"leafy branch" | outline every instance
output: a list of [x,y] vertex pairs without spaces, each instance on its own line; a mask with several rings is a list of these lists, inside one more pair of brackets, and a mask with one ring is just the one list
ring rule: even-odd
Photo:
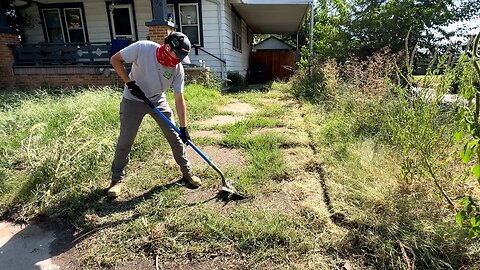
[[[476,180],[480,183],[480,124],[479,120],[480,116],[480,88],[478,79],[480,76],[480,68],[478,63],[480,56],[480,50],[479,46],[480,38],[480,33],[476,35],[471,43],[470,50],[465,54],[469,57],[477,75],[473,83],[475,90],[475,94],[474,111],[467,107],[464,116],[464,121],[466,124],[466,128],[469,133],[467,141],[464,144],[461,154],[462,159],[465,164],[469,164],[472,160],[474,164],[471,169],[472,173]],[[480,236],[480,207],[477,202],[479,200],[470,196],[464,197],[462,202],[463,210],[458,211],[456,216],[457,222],[461,227],[468,228],[469,234],[472,237],[476,237]],[[458,137],[463,137],[463,134],[459,134]]]

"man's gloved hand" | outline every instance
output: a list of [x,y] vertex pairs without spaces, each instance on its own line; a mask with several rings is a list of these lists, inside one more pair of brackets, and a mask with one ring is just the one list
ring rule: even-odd
[[180,134],[180,137],[184,144],[186,144],[188,139],[189,140],[190,140],[190,136],[188,132],[188,128],[186,127],[181,127],[179,128],[182,134]]
[[129,81],[131,82],[127,82],[126,84],[128,88],[129,90],[130,88],[130,93],[136,97],[141,100],[143,100],[146,98],[145,94],[141,89],[136,83],[135,81]]

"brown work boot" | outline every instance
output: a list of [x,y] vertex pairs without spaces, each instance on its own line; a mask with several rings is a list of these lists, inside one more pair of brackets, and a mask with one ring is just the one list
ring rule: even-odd
[[196,188],[200,186],[201,186],[201,182],[200,178],[194,175],[185,175],[184,174],[183,179],[192,186]]
[[107,197],[114,198],[120,196],[122,190],[125,184],[125,182],[123,181],[119,182],[112,182],[110,186],[107,191]]

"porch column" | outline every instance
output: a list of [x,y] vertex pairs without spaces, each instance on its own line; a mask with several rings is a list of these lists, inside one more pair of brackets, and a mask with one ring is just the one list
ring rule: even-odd
[[6,8],[4,1],[0,1],[0,59],[2,59],[0,62],[0,88],[10,88],[15,86],[15,79],[12,67],[14,62],[14,57],[13,50],[7,45],[19,44],[19,40],[18,36],[13,29],[10,28],[7,23]]
[[169,35],[171,32],[175,31],[175,26],[172,21],[168,21],[167,14],[167,4],[166,0],[151,0],[152,12],[152,21],[144,23],[149,29],[149,33],[148,35],[149,39],[162,45],[165,37]]

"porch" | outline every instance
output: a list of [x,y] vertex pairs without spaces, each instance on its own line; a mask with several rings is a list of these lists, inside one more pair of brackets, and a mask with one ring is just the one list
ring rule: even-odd
[[[0,1],[0,58],[5,60],[0,63],[0,88],[18,86],[30,88],[39,85],[70,86],[91,84],[115,84],[120,82],[109,64],[109,58],[117,51],[126,46],[127,39],[119,38],[120,32],[116,32],[116,27],[110,28],[114,35],[109,37],[106,25],[107,13],[120,8],[131,11],[130,18],[137,12],[142,16],[141,22],[129,25],[143,25],[140,31],[130,31],[135,40],[146,37],[161,44],[166,35],[175,29],[170,17],[172,8],[177,13],[177,6],[172,6],[172,1],[163,0],[159,1],[147,0],[135,1],[139,6],[137,11],[133,10],[133,1],[128,1],[132,6],[127,8],[122,5],[113,6],[112,1],[86,1],[60,6],[56,14],[50,10],[60,5],[56,1],[17,0],[21,3],[43,3],[36,13],[54,17],[60,14],[70,14],[80,21],[66,21],[58,26],[64,30],[57,36],[55,31],[49,32],[45,29],[56,29],[42,20],[43,34],[37,29],[33,36],[32,43],[20,44],[17,33],[7,25],[5,1]],[[195,45],[192,55],[200,66],[185,67],[186,73],[205,74],[198,69],[205,69],[205,58],[215,65],[213,70],[223,74],[229,69],[246,71],[248,67],[248,56],[251,50],[249,40],[257,33],[295,33],[299,28],[311,3],[310,0],[247,0],[209,1],[205,2],[198,0],[198,4],[189,4],[188,8],[196,11],[198,21],[199,45]],[[89,24],[91,31],[87,31],[87,19],[98,10],[101,14],[106,9],[103,21]],[[202,29],[202,16],[211,17],[216,15],[218,21],[206,20]],[[115,19],[115,17],[109,17],[108,25]],[[236,18],[231,26],[229,17]],[[204,5],[206,11],[202,13],[201,5]],[[182,27],[194,27],[189,24]],[[66,27],[71,22],[72,27]],[[87,42],[91,39],[97,42]],[[115,42],[124,43],[121,46]],[[229,10],[224,9],[228,4]],[[127,26],[126,30],[132,30]]]
[[[106,85],[123,84],[120,80],[109,63],[109,57],[128,44],[117,44],[110,42],[90,42],[86,43],[41,43],[35,44],[9,45],[13,53],[14,61],[12,65],[13,75],[15,75],[15,85],[20,87],[31,88],[40,85],[60,86],[71,87],[86,85]],[[184,69],[188,79],[197,82],[204,82],[208,81],[208,68],[191,65],[185,65]]]

